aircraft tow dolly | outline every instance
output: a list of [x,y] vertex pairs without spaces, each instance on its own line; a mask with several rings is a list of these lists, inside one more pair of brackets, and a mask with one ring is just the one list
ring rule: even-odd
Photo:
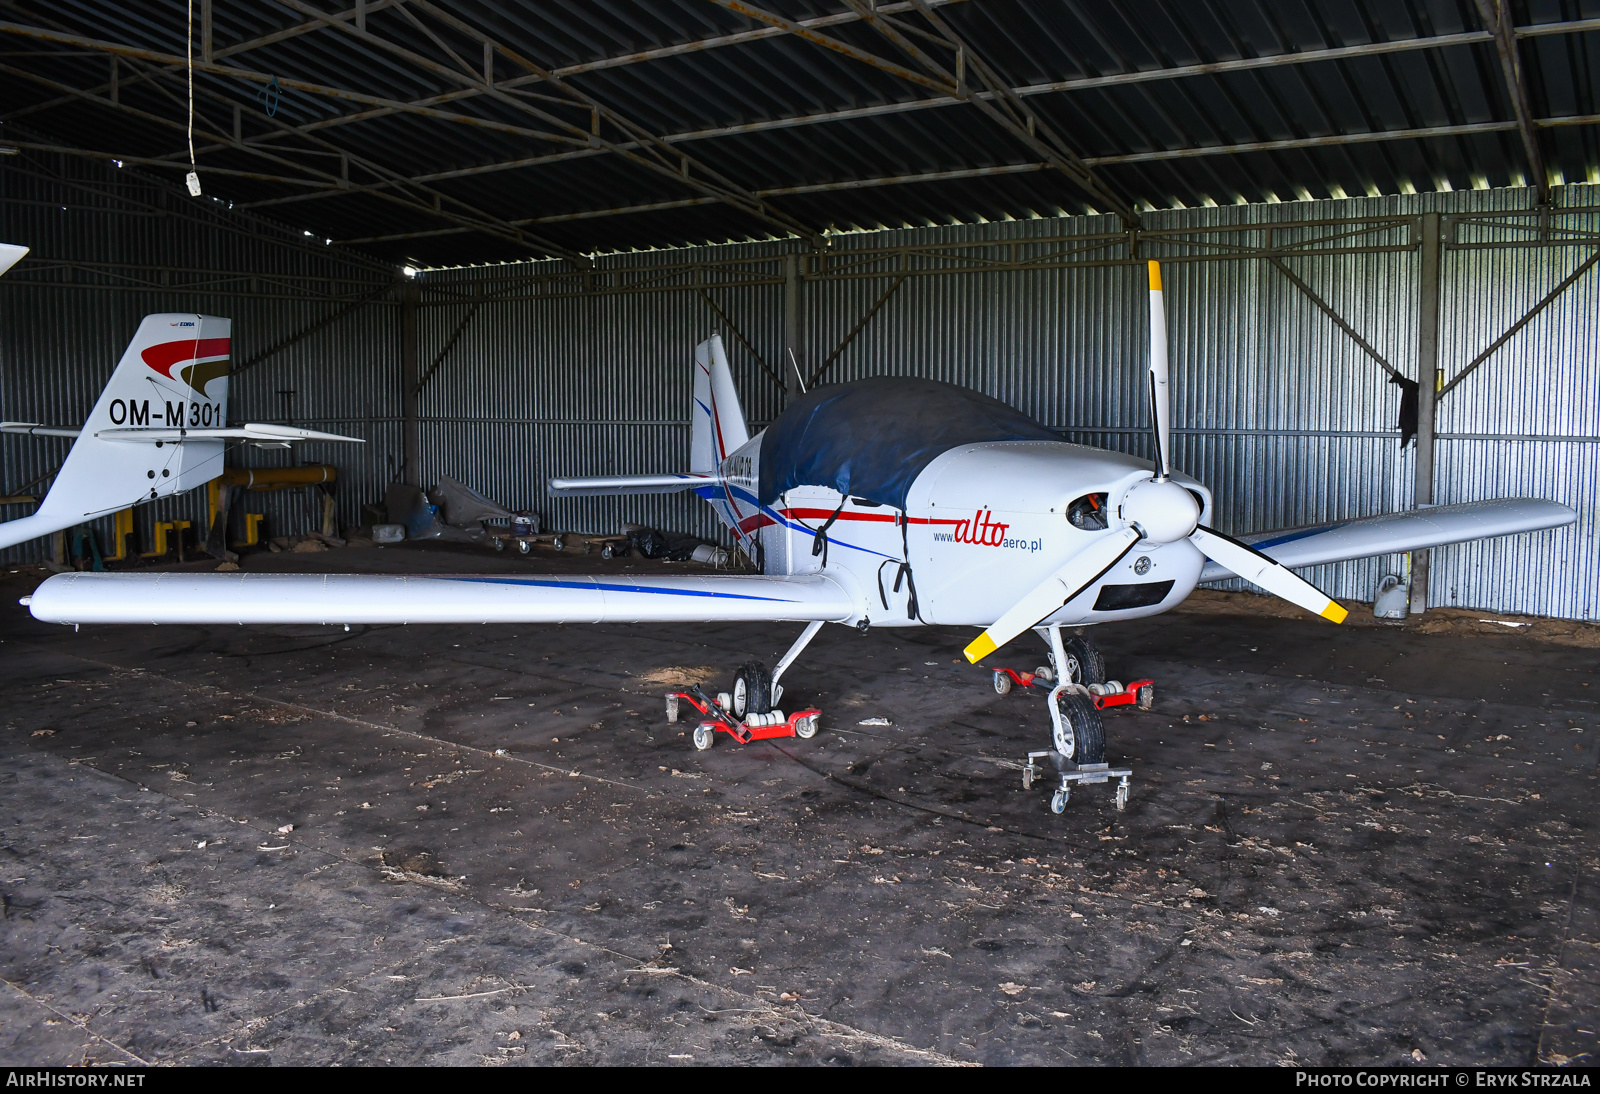
[[[1041,761],[1048,762],[1060,780],[1050,799],[1050,810],[1057,814],[1064,813],[1073,786],[1105,784],[1116,778],[1115,804],[1119,811],[1125,808],[1129,796],[1131,769],[1114,769],[1106,762],[1074,763],[1075,754],[1080,754],[1079,729],[1069,730],[1059,704],[1065,695],[1073,695],[1075,703],[1087,699],[1094,709],[1087,716],[1098,725],[1098,712],[1113,707],[1134,705],[1141,710],[1151,710],[1154,700],[1154,681],[1149,679],[1136,680],[1128,684],[1113,680],[1100,684],[1057,683],[1054,671],[1042,665],[1031,673],[1000,667],[993,671],[993,686],[998,695],[1007,695],[1017,686],[1047,691],[1053,722],[1055,748],[1030,752],[1021,768],[1023,789],[1028,790],[1045,775]],[[1101,728],[1098,732],[1100,743],[1098,761],[1103,755],[1104,734]]]
[[758,740],[787,737],[812,738],[817,732],[820,709],[810,708],[785,716],[780,709],[765,714],[749,713],[742,723],[730,712],[734,701],[729,693],[720,693],[714,700],[697,685],[692,685],[685,691],[668,693],[665,698],[667,719],[671,725],[679,720],[681,702],[686,702],[706,718],[694,730],[692,739],[696,750],[706,750],[712,747],[715,731],[725,732],[743,745]]
[[[1096,708],[1103,710],[1115,706],[1137,705],[1140,710],[1152,710],[1154,699],[1154,680],[1144,679],[1124,685],[1119,681],[1112,680],[1104,684],[1089,684],[1087,689]],[[1007,695],[1014,686],[1037,688],[1047,692],[1055,687],[1054,675],[1046,671],[1022,672],[1008,668],[999,668],[993,671],[993,686],[998,695]]]

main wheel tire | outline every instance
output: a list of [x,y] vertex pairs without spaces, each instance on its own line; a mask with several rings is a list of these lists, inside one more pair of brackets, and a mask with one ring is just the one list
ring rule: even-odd
[[1105,753],[1105,732],[1102,717],[1090,698],[1079,694],[1063,692],[1056,699],[1060,723],[1053,726],[1053,744],[1056,751],[1079,765],[1103,763]]
[[993,672],[993,683],[994,691],[999,695],[1007,695],[1012,689],[1013,683],[1011,677],[1007,673],[1000,671]]
[[736,672],[732,694],[733,713],[740,719],[751,713],[762,714],[770,713],[773,706],[771,674],[761,662],[751,661],[741,666]]
[[1061,678],[1062,682],[1076,683],[1081,685],[1104,684],[1107,680],[1104,660],[1097,646],[1085,638],[1074,636],[1063,643],[1067,661]]

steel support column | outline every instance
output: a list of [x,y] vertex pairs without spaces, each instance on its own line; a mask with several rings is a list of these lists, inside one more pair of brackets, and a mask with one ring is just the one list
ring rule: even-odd
[[[1414,508],[1424,508],[1433,505],[1436,424],[1435,414],[1439,384],[1439,345],[1441,218],[1437,212],[1428,212],[1421,217],[1418,307],[1418,417],[1415,454]],[[1410,613],[1421,614],[1427,609],[1430,551],[1412,552],[1410,572]]]
[[400,287],[401,307],[400,312],[401,386],[403,481],[421,488],[420,448],[421,440],[419,409],[420,379],[417,313],[420,300],[420,288],[414,279],[409,279]]
[[804,364],[802,299],[803,283],[800,273],[800,255],[789,254],[784,256],[784,293],[783,298],[784,346],[780,368],[785,378],[784,384],[789,401],[793,401],[803,393]]

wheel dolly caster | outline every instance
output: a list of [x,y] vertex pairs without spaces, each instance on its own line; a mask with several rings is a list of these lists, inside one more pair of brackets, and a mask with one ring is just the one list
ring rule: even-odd
[[1068,758],[1053,750],[1030,752],[1022,769],[1023,787],[1028,790],[1041,775],[1039,761],[1047,758],[1059,775],[1060,781],[1049,802],[1051,812],[1058,815],[1064,812],[1070,799],[1072,785],[1103,784],[1114,779],[1118,780],[1115,796],[1115,805],[1119,812],[1126,808],[1130,790],[1131,769],[1113,769],[1106,763],[1074,765]]

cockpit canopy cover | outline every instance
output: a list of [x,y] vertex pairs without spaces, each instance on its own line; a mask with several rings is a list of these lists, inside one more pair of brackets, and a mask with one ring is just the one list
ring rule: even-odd
[[1005,403],[964,387],[932,380],[880,377],[816,389],[793,402],[762,436],[759,491],[761,504],[772,504],[788,489],[804,485],[819,486],[904,510],[911,483],[935,458],[954,447],[981,442],[1028,440],[1062,440],[1061,436]]

